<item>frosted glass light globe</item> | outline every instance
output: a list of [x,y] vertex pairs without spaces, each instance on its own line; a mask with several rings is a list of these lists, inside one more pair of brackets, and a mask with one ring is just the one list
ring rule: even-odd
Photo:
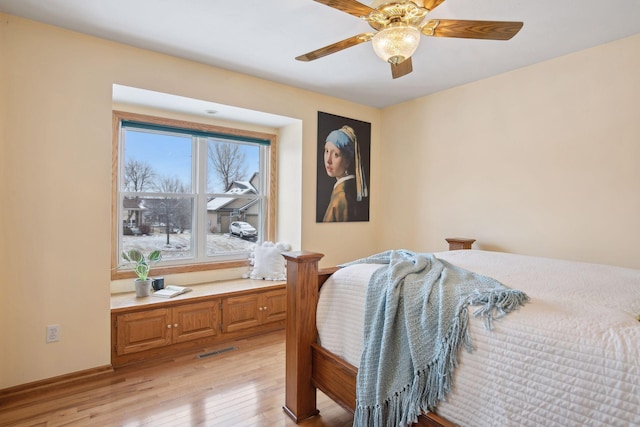
[[420,31],[416,27],[405,25],[399,25],[397,26],[390,26],[376,33],[372,40],[374,50],[377,56],[386,62],[394,64],[400,63],[413,55],[418,47],[421,35]]

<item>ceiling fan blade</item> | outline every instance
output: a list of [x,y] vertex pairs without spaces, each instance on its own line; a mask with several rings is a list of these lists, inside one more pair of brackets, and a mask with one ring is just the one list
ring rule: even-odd
[[423,7],[430,11],[431,11],[445,1],[446,0],[423,0]]
[[440,20],[431,20],[424,24],[421,28],[422,33],[428,36],[463,38],[479,39],[502,40],[509,40],[523,27],[523,22],[496,21],[457,20],[438,19]]
[[411,56],[403,61],[397,64],[391,64],[392,78],[395,79],[401,77],[410,73],[413,71]]
[[374,37],[372,33],[363,33],[321,48],[296,57],[295,59],[301,61],[311,61],[359,44],[370,40]]
[[355,0],[315,0],[315,1],[350,14],[359,18],[368,15],[375,10]]

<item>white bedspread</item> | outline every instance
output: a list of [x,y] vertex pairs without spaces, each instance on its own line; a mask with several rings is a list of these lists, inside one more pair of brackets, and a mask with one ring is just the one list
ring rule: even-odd
[[[512,288],[524,291],[532,300],[523,308],[496,322],[492,331],[485,330],[481,321],[471,318],[470,333],[476,350],[472,353],[460,352],[460,364],[456,371],[453,391],[445,402],[439,405],[437,413],[461,426],[640,426],[640,323],[637,318],[640,313],[640,270],[476,250],[462,250],[438,253],[437,257],[469,270],[492,277]],[[338,270],[322,287],[317,312],[317,323],[321,345],[355,366],[359,364],[362,343],[365,293],[369,277],[380,265],[360,264]]]

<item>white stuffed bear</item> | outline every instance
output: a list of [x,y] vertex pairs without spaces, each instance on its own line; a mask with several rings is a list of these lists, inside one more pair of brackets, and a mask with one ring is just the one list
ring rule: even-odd
[[279,242],[275,244],[272,242],[265,242],[261,245],[257,245],[254,250],[252,257],[253,270],[249,273],[248,277],[252,279],[277,280],[286,280],[286,265],[285,260],[281,253],[291,250],[291,245],[283,242]]

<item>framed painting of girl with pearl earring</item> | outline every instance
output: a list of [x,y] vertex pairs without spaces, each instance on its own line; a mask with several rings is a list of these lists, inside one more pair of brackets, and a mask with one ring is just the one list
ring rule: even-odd
[[340,222],[369,221],[369,189],[371,124],[365,122],[318,111],[318,144],[316,218],[316,222]]

